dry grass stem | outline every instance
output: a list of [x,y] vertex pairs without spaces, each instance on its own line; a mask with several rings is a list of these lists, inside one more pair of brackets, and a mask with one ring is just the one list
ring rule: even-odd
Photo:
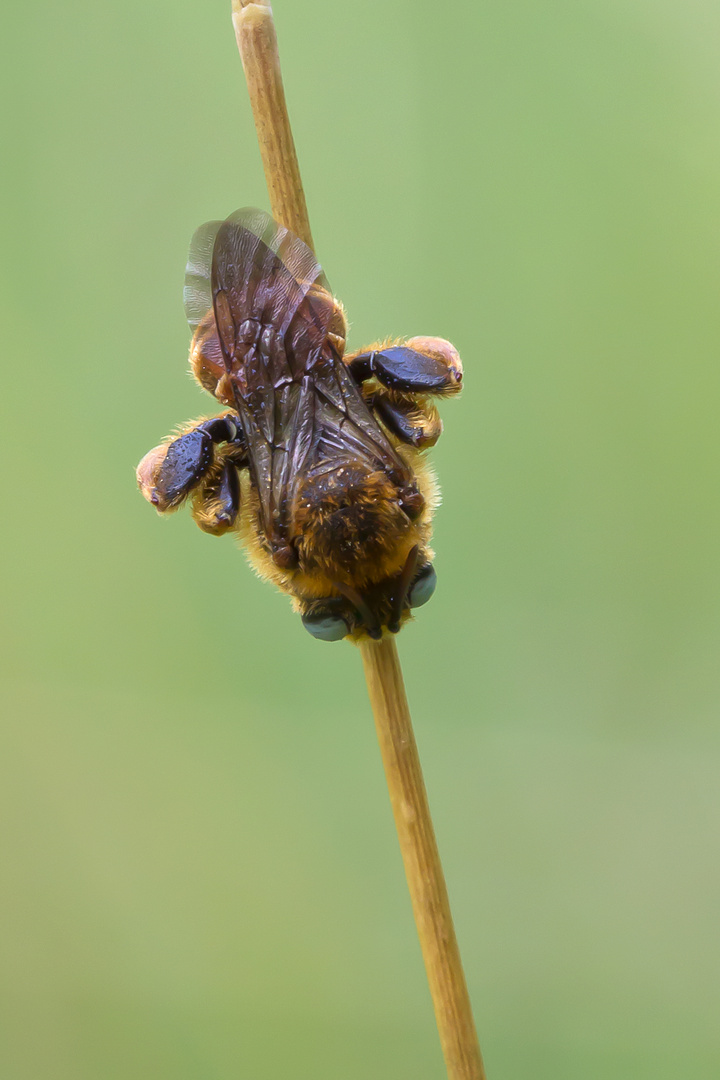
[[273,217],[298,236],[312,249],[313,243],[297,157],[291,130],[282,80],[274,21],[270,4],[265,1],[233,0],[232,15],[238,47],[243,65],[252,107]]
[[[388,635],[379,641],[363,640],[360,647],[412,903],[448,1073],[450,1080],[486,1080],[453,924],[394,638]],[[233,0],[233,21],[253,111],[273,217],[313,247],[299,168],[290,126],[281,75],[275,28],[270,3],[262,1]]]
[[433,827],[398,655],[394,639],[388,636],[379,641],[365,640],[360,647],[382,756],[415,919],[433,1002],[439,1034],[450,1080],[485,1080],[485,1074],[451,914],[446,886]]

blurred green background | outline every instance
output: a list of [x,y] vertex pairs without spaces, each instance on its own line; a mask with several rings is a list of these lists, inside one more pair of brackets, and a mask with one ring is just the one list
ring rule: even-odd
[[[354,346],[387,334],[443,334],[458,343],[468,373],[463,398],[444,407],[445,434],[434,454],[445,494],[436,529],[439,592],[400,641],[418,737],[490,1080],[702,1080],[719,1074],[719,737],[718,278],[720,267],[720,9],[708,0],[512,0],[502,3],[276,1],[285,80],[318,253],[350,316]],[[0,967],[0,1074],[4,1080],[435,1080],[444,1074],[358,658],[352,647],[314,642],[281,597],[255,579],[231,540],[204,536],[185,513],[161,522],[134,489],[134,463],[175,424],[213,407],[185,374],[188,336],[180,299],[187,244],[196,225],[245,205],[268,205],[227,2],[41,3],[5,12],[2,302],[4,306],[2,680]]]

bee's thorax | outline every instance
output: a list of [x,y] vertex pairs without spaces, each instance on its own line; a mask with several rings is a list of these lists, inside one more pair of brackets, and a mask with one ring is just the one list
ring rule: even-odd
[[401,506],[398,490],[386,474],[355,463],[345,463],[316,475],[309,475],[299,487],[295,497],[292,530],[295,535],[301,566],[307,571],[319,571],[330,579],[351,584],[372,583],[392,573],[402,564],[415,540],[413,525]]

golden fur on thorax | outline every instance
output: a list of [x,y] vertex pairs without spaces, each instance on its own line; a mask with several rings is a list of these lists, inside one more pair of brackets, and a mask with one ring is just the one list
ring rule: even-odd
[[405,557],[412,546],[413,526],[397,501],[397,491],[385,473],[350,464],[342,464],[319,477],[307,478],[298,490],[293,511],[293,531],[300,564],[309,571],[318,570],[327,577],[360,588],[394,572],[399,552]]

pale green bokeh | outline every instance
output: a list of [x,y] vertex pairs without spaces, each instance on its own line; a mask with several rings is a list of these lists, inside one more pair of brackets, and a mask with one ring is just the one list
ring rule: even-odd
[[[276,0],[284,73],[318,253],[350,315],[354,345],[387,334],[445,334],[459,345],[467,370],[464,398],[443,408],[446,430],[434,456],[445,492],[436,530],[438,594],[399,642],[481,1038],[491,1080],[705,1080],[719,1073],[719,904],[718,331],[720,172],[720,9],[708,0],[594,0],[496,5]],[[2,889],[0,896],[0,1076],[16,1080],[436,1080],[443,1070],[359,664],[352,647],[312,641],[282,598],[254,578],[231,541],[204,536],[185,514],[160,522],[134,489],[133,464],[176,423],[213,408],[187,377],[181,282],[188,239],[199,222],[267,199],[226,3],[22,4],[6,13],[3,289],[6,367],[2,432],[5,496],[3,614]]]

